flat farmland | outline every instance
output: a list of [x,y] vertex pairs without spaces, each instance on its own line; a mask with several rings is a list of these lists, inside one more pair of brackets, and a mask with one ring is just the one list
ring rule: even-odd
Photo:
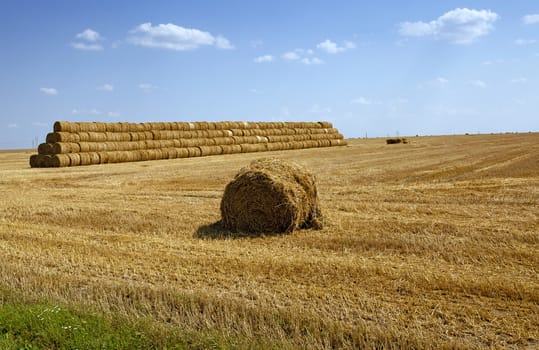
[[[0,151],[0,291],[6,295],[15,293],[29,300],[43,300],[75,308],[96,310],[106,315],[119,315],[134,322],[142,318],[165,336],[177,329],[193,334],[215,335],[230,347],[341,348],[535,348],[539,347],[539,133],[412,137],[409,144],[385,145],[385,139],[349,139],[348,146],[64,168],[31,169],[27,161],[32,151]],[[301,163],[316,175],[322,210],[327,221],[323,230],[304,230],[285,235],[257,236],[232,236],[211,225],[220,219],[219,205],[225,186],[241,168],[260,157],[276,157]]]

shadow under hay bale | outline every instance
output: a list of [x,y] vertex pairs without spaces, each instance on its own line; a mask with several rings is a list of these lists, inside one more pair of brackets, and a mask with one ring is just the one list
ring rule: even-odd
[[222,226],[228,230],[261,234],[278,233],[287,233],[299,228],[307,228],[322,229],[322,217],[319,207],[317,191],[314,176],[303,167],[293,163],[273,158],[255,160],[247,167],[240,170],[233,181],[226,186],[221,203]]
[[214,240],[223,239],[253,238],[259,237],[265,235],[265,234],[258,232],[252,232],[233,230],[228,229],[224,227],[221,220],[207,225],[203,225],[198,228],[194,235],[195,238],[204,239],[216,239]]

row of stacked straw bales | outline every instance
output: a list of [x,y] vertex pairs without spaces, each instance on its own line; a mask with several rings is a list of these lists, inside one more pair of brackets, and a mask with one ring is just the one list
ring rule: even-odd
[[127,123],[74,122],[56,121],[54,125],[54,131],[46,136],[46,142],[38,145],[38,153],[30,157],[30,167],[59,167],[140,161],[182,158],[226,154],[339,146],[347,144],[342,135],[330,122],[173,122]]

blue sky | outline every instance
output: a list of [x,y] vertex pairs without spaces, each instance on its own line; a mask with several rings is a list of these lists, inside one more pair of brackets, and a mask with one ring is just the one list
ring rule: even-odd
[[161,121],[230,120],[265,121],[329,120],[347,137],[506,132],[539,130],[539,4],[536,0],[508,1],[233,1],[164,1],[0,0],[0,148],[29,148],[43,140],[55,120],[90,121]]

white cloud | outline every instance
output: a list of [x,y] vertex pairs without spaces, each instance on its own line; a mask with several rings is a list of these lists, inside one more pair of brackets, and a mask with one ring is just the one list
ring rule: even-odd
[[118,112],[108,112],[107,115],[108,117],[115,118],[120,116],[120,113]]
[[449,84],[449,80],[443,77],[438,77],[436,78],[419,84],[420,89],[421,88],[444,88]]
[[79,50],[92,51],[98,51],[103,50],[103,46],[97,42],[103,39],[99,33],[89,28],[80,33],[76,34],[76,38],[82,40],[76,42],[70,43],[72,47]]
[[292,61],[294,60],[298,60],[301,58],[299,54],[294,51],[289,51],[282,55],[282,58],[286,60]]
[[157,86],[147,83],[140,83],[137,87],[145,92],[150,92],[158,88],[157,87]]
[[320,43],[316,46],[318,49],[331,54],[335,54],[346,51],[348,50],[356,47],[354,43],[349,41],[344,42],[343,46],[340,46],[336,43],[328,39],[326,39],[326,40]]
[[487,85],[484,81],[480,80],[470,80],[468,83],[473,86],[480,88],[486,88],[487,86]]
[[539,23],[539,14],[528,14],[530,15],[525,15],[522,19],[522,21],[526,24],[535,24]]
[[229,40],[224,37],[219,35],[219,36],[216,37],[215,42],[215,46],[220,49],[234,49],[234,47],[230,42]]
[[533,39],[527,39],[519,38],[514,41],[515,44],[520,46],[529,45],[533,44],[537,42],[537,40]]
[[109,84],[105,84],[96,88],[99,90],[105,91],[109,92],[112,92],[114,89],[113,85]]
[[8,124],[7,127],[8,128],[18,128],[18,125],[15,123],[10,123],[12,124]]
[[364,97],[360,96],[360,97],[354,99],[350,101],[350,104],[369,105],[373,104],[372,103],[372,101]]
[[489,10],[477,10],[465,8],[458,8],[447,12],[436,19],[429,22],[418,21],[416,22],[405,22],[400,24],[399,34],[403,36],[424,37],[432,37],[438,40],[446,40],[458,44],[468,44],[477,40],[477,39],[490,33],[494,28],[493,24],[499,17],[496,13]]
[[54,88],[44,87],[40,88],[40,90],[41,92],[47,95],[56,95],[58,94],[58,90]]
[[515,78],[510,80],[510,83],[515,84],[523,84],[527,82],[528,81],[527,78],[523,77],[518,77],[520,78]]
[[171,23],[165,24],[159,24],[154,26],[149,22],[142,24],[129,32],[133,35],[127,39],[132,44],[145,47],[169,49],[179,51],[184,51],[193,50],[203,46],[214,46],[221,49],[233,49],[234,47],[224,36],[213,36],[211,33],[191,28],[185,28]]
[[90,44],[79,42],[74,42],[70,45],[74,48],[79,50],[90,51],[99,51],[103,50],[103,46],[99,44]]
[[310,58],[306,57],[306,58],[301,59],[301,63],[308,65],[316,65],[323,64],[324,62],[324,61],[316,57]]
[[75,36],[79,39],[84,40],[90,42],[95,42],[99,40],[103,40],[99,33],[89,28],[78,34]]
[[98,110],[94,108],[95,109],[91,109],[89,112],[90,114],[97,115],[98,115],[102,113]]
[[274,61],[274,57],[271,55],[264,55],[262,56],[256,57],[254,60],[255,63],[259,63],[272,62]]

